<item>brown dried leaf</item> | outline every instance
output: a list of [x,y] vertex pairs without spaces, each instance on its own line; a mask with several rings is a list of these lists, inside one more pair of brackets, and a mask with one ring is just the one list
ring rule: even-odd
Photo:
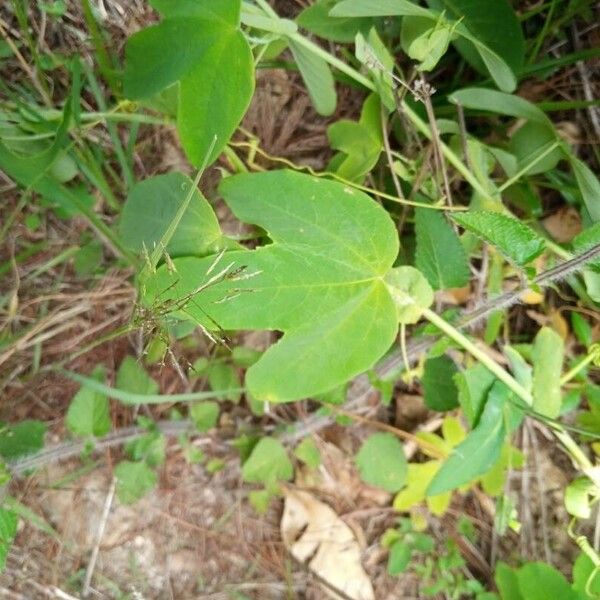
[[331,508],[308,493],[300,490],[284,489],[285,501],[281,523],[281,534],[285,545],[295,559],[303,563],[330,587],[324,585],[323,590],[328,597],[339,600],[343,597],[332,590],[338,590],[348,598],[355,600],[375,600],[374,592],[371,582],[361,564],[361,552],[360,547],[351,529]]

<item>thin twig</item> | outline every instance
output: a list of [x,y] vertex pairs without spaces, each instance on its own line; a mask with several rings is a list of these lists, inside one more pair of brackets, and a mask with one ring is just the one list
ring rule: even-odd
[[95,543],[90,558],[86,572],[82,590],[82,594],[85,599],[89,595],[91,582],[97,561],[99,550],[106,526],[114,497],[116,486],[116,478],[113,477],[106,498],[99,524]]

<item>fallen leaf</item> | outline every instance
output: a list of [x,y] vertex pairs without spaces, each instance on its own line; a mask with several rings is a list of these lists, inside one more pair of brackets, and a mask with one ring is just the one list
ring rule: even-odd
[[[322,586],[327,596],[336,600],[347,598],[354,600],[375,600],[374,592],[371,582],[361,564],[361,550],[354,534],[350,528],[330,507],[306,492],[285,488],[284,493],[285,499],[284,510],[281,522],[281,534],[285,545],[295,559],[304,564],[329,586]],[[344,596],[332,591],[339,590]]]
[[580,216],[577,210],[570,206],[565,206],[542,220],[542,223],[547,232],[559,243],[568,243],[577,235],[582,231],[582,225]]

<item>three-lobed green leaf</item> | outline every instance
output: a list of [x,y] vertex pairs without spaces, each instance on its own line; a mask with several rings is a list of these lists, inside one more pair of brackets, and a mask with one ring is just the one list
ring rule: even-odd
[[272,242],[255,250],[226,253],[215,267],[213,259],[182,258],[174,261],[176,273],[163,266],[147,285],[147,300],[185,297],[227,266],[230,272],[244,269],[237,277],[226,277],[201,291],[185,306],[184,313],[209,329],[218,325],[227,330],[262,329],[284,331],[283,339],[268,349],[247,372],[246,384],[254,398],[275,402],[290,401],[328,391],[371,367],[392,344],[397,330],[397,312],[389,285],[385,279],[398,253],[398,240],[393,223],[385,211],[364,194],[342,184],[289,171],[274,171],[265,173],[239,175],[223,180],[220,190],[228,205],[241,221],[258,225],[266,231]]

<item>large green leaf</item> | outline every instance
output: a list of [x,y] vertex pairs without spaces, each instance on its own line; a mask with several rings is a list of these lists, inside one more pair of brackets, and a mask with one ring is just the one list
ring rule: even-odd
[[468,483],[486,473],[496,462],[500,455],[507,431],[504,409],[511,391],[498,381],[491,389],[479,423],[468,435],[463,442],[456,447],[437,473],[427,489],[427,496],[440,494],[457,488],[464,484]]
[[[187,176],[181,173],[174,172],[168,174],[156,176],[138,183],[134,186],[129,194],[122,211],[120,225],[120,236],[127,248],[139,253],[145,247],[150,255],[162,239],[185,199],[192,182]],[[188,207],[185,211],[166,249],[167,253],[172,257],[191,255],[201,256],[217,250],[222,239],[221,230],[213,210],[207,201],[198,190],[195,190]]]
[[[445,11],[446,16],[455,20],[460,20],[478,40],[492,50],[516,73],[520,71],[524,62],[525,45],[523,33],[518,19],[508,0],[495,0],[491,1],[473,0],[428,0],[428,4],[433,8]],[[455,44],[466,59],[477,67],[482,65],[477,59],[476,50],[470,42],[463,40],[459,40]]]
[[415,216],[416,240],[417,244],[416,255],[416,266],[425,276],[434,289],[445,289],[465,286],[469,281],[470,275],[466,254],[457,235],[452,227],[438,211],[427,209],[416,209]]
[[124,79],[125,94],[132,99],[149,98],[174,83],[179,82],[178,131],[185,150],[192,163],[199,165],[207,156],[215,135],[218,140],[208,158],[210,163],[217,157],[238,125],[251,99],[254,87],[253,62],[251,50],[239,28],[240,0],[222,0],[218,9],[211,0],[187,1],[176,8],[163,0],[155,3],[166,17],[161,23],[138,32],[129,38],[126,47],[126,65]]
[[453,220],[466,229],[479,237],[495,246],[510,260],[520,266],[524,266],[542,253],[545,247],[544,240],[531,229],[515,218],[496,212],[482,210],[452,214]]
[[[275,402],[290,401],[330,390],[371,367],[392,344],[397,331],[398,315],[390,287],[395,283],[386,281],[398,251],[398,240],[393,223],[385,211],[366,195],[342,184],[285,170],[254,174],[242,174],[223,180],[220,190],[231,209],[241,221],[264,228],[273,243],[254,250],[228,253],[215,266],[213,259],[182,258],[174,261],[176,272],[164,267],[147,283],[147,301],[181,298],[185,313],[207,328],[214,329],[217,324],[226,330],[253,329],[279,330],[285,333],[282,339],[268,350],[247,372],[246,384],[252,395],[258,399]],[[242,274],[222,278],[199,292],[188,302],[184,299],[230,264],[229,273],[245,267]]]

